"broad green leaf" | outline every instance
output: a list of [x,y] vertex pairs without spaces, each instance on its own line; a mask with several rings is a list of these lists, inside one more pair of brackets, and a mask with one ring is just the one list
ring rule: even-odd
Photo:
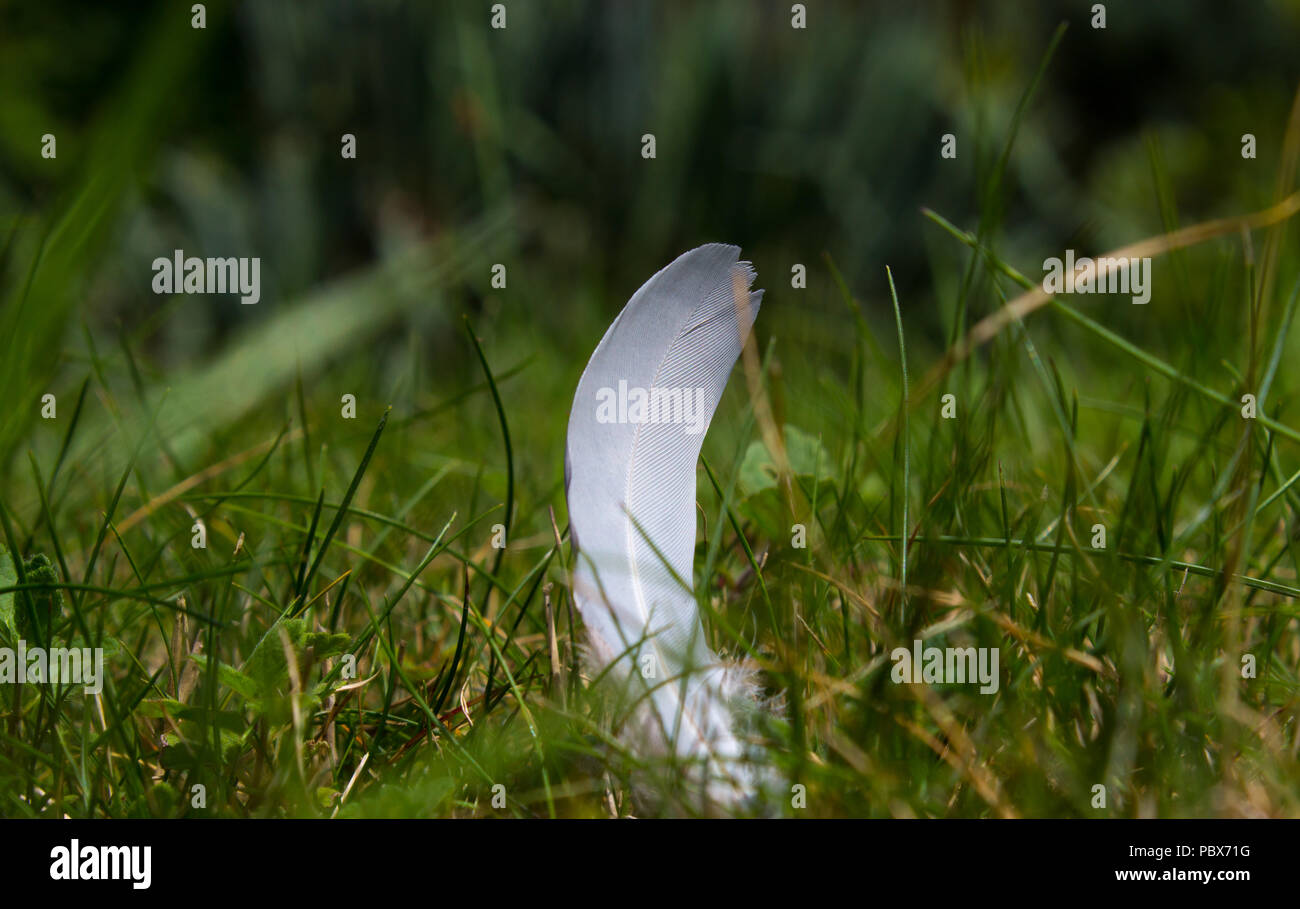
[[269,697],[284,687],[288,679],[288,667],[282,631],[294,653],[301,671],[311,664],[325,657],[343,652],[351,640],[346,634],[330,634],[307,631],[307,622],[304,618],[279,619],[270,626],[249,656],[243,668],[256,684],[260,697]]
[[[786,453],[792,472],[795,476],[816,479],[824,484],[833,481],[831,457],[819,439],[805,433],[794,426],[786,424],[784,431]],[[754,440],[747,449],[739,471],[739,485],[742,496],[749,497],[776,486],[777,470],[774,459],[762,441]]]
[[[16,634],[15,613],[15,596],[13,592],[0,593],[0,624],[12,635]],[[0,545],[0,587],[15,586],[18,582],[15,567],[12,559],[4,547]]]
[[[232,666],[218,660],[215,665],[219,681],[246,699],[252,700],[258,697],[259,691],[258,684],[254,679]],[[205,672],[211,672],[211,663],[207,654],[192,654],[188,657],[201,666]]]

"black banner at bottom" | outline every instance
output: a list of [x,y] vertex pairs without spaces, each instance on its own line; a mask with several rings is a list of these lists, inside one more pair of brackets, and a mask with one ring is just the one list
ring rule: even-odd
[[633,880],[660,881],[675,874],[711,879],[729,891],[766,890],[775,877],[792,881],[805,874],[825,882],[841,876],[869,886],[872,897],[897,889],[915,895],[918,880],[937,886],[978,881],[990,886],[1044,885],[1080,895],[1104,889],[1155,891],[1172,884],[1174,893],[1195,886],[1226,895],[1247,886],[1275,886],[1293,878],[1299,822],[1278,820],[772,821],[646,821],[190,820],[0,821],[0,837],[10,874],[18,884],[50,889],[148,894],[157,893],[258,896],[312,892],[330,896],[367,895],[392,887],[490,886],[491,893],[549,888],[566,875],[586,889],[603,882],[623,894]]

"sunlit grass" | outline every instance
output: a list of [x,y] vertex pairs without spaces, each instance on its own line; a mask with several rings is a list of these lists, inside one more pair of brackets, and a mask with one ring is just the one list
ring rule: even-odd
[[[1295,815],[1300,809],[1297,667],[1300,659],[1296,380],[1289,374],[1298,267],[1291,217],[1300,126],[1291,120],[1271,206],[1236,205],[1244,220],[1186,229],[1159,199],[1167,177],[1152,154],[1153,197],[1166,232],[1130,240],[1156,259],[1152,302],[1135,308],[1123,297],[1049,298],[1037,292],[1039,265],[999,246],[1017,132],[1063,35],[1058,32],[1025,80],[1025,95],[976,167],[981,217],[970,225],[916,208],[935,245],[934,285],[943,319],[898,288],[882,261],[877,283],[851,287],[832,258],[810,260],[807,290],[787,287],[788,261],[763,249],[753,255],[767,295],[754,348],[724,395],[698,474],[699,528],[695,584],[716,650],[757,660],[780,708],[762,727],[781,784],[756,811],[789,816],[976,816]],[[288,301],[182,370],[163,368],[154,341],[175,310],[115,335],[70,323],[80,263],[107,242],[121,162],[91,155],[68,196],[16,231],[5,252],[3,388],[16,407],[0,419],[0,543],[18,559],[0,558],[0,647],[25,636],[104,647],[108,674],[99,696],[49,685],[0,685],[0,816],[600,816],[694,811],[690,798],[661,798],[673,775],[623,752],[610,704],[581,665],[581,624],[569,596],[562,437],[579,371],[631,286],[605,287],[528,246],[528,209],[510,204],[499,147],[484,133],[475,152],[492,210]],[[999,690],[893,683],[890,651],[919,639],[932,646],[997,648]],[[159,114],[147,95],[180,61],[160,52],[106,140],[147,149]],[[503,258],[519,291],[495,296],[482,277]],[[472,34],[463,48],[474,81],[491,76]],[[58,417],[43,421],[34,401],[57,392]],[[645,260],[617,270],[646,277],[663,263]],[[812,296],[831,301],[833,314],[803,312]],[[1241,395],[1255,394],[1259,415],[1243,419]],[[343,416],[344,394],[356,396],[356,419]]]

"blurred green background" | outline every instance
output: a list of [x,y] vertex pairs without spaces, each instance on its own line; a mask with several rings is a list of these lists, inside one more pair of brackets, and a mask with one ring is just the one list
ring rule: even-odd
[[[574,328],[610,317],[645,276],[687,248],[709,241],[737,242],[756,263],[772,300],[761,323],[815,360],[833,355],[849,316],[824,281],[823,251],[880,317],[884,263],[892,266],[912,327],[941,344],[952,310],[951,267],[966,254],[919,216],[925,204],[961,226],[971,224],[1012,114],[1058,22],[1071,28],[1024,122],[1003,189],[990,202],[1005,215],[1004,256],[1028,268],[1067,246],[1099,252],[1162,228],[1148,145],[1155,141],[1184,221],[1261,207],[1269,198],[1286,116],[1300,73],[1295,47],[1300,3],[1109,3],[1105,30],[1092,29],[1089,3],[808,3],[808,29],[792,29],[790,3],[586,2],[507,3],[507,29],[489,29],[490,3],[208,3],[206,31],[189,29],[189,3],[5,2],[0,13],[0,211],[4,212],[6,296],[22,292],[38,251],[54,260],[30,291],[61,341],[83,324],[95,338],[133,332],[146,362],[165,372],[209,359],[240,329],[256,330],[322,285],[367,269],[412,242],[491,227],[478,253],[511,269],[508,293],[492,293],[485,266],[440,284],[426,307],[375,314],[371,352],[402,350],[409,329],[436,349],[445,319],[470,310],[485,333],[514,329],[577,362],[592,344]],[[149,292],[149,262],[177,247],[195,255],[260,255],[263,302],[244,308],[222,298],[161,298]],[[26,390],[64,374],[49,343],[10,360],[6,388]],[[3,455],[7,464],[32,408],[6,415]],[[810,292],[788,295],[790,266],[809,265]],[[1259,158],[1245,163],[1238,153],[1242,132],[1258,136]],[[339,136],[357,135],[358,159],[341,160]],[[40,136],[57,135],[58,159],[42,160]],[[956,161],[938,156],[944,133],[958,137]],[[439,366],[464,368],[466,351],[457,343]],[[640,157],[642,134],[656,134],[657,159]]]

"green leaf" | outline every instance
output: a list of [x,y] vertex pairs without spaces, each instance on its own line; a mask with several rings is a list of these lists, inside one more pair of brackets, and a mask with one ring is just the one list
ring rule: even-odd
[[[29,609],[18,610],[15,617],[16,630],[19,635],[46,641],[50,639],[57,620],[63,613],[64,600],[59,589],[53,586],[47,589],[26,591]],[[57,570],[45,554],[37,553],[24,561],[25,583],[57,585],[61,583]],[[33,626],[33,619],[38,627]]]
[[[0,624],[12,635],[16,634],[15,613],[15,597],[13,592],[0,593]],[[7,587],[16,585],[18,581],[14,563],[4,546],[0,546],[0,587]]]
[[316,660],[331,656],[340,654],[348,650],[351,640],[349,635],[342,633],[307,632],[303,637],[304,646],[309,649]]
[[[218,660],[215,665],[219,681],[246,699],[251,700],[259,697],[259,688],[257,682],[251,677],[232,666]],[[211,661],[207,654],[190,654],[189,658],[200,665],[206,673],[211,671]]]
[[269,697],[281,689],[288,680],[288,666],[281,629],[287,637],[300,669],[305,675],[311,665],[325,657],[344,652],[350,643],[349,635],[312,632],[307,630],[307,620],[303,618],[280,619],[271,625],[250,654],[243,668],[256,684],[259,697]]
[[[832,462],[829,454],[819,439],[805,433],[793,425],[785,424],[784,432],[787,457],[793,474],[826,483],[833,481]],[[739,486],[742,496],[749,497],[776,487],[777,471],[774,459],[762,441],[754,440],[747,449],[739,471]]]
[[328,787],[318,787],[315,794],[318,806],[323,809],[328,810],[332,809],[335,805],[340,797],[340,792],[336,789]]
[[183,731],[188,725],[193,725],[199,738],[209,726],[215,725],[219,729],[234,733],[242,733],[247,725],[244,711],[211,711],[205,707],[188,705],[173,698],[163,697],[143,701],[135,707],[135,713],[139,716],[156,719],[166,716],[181,722]]

